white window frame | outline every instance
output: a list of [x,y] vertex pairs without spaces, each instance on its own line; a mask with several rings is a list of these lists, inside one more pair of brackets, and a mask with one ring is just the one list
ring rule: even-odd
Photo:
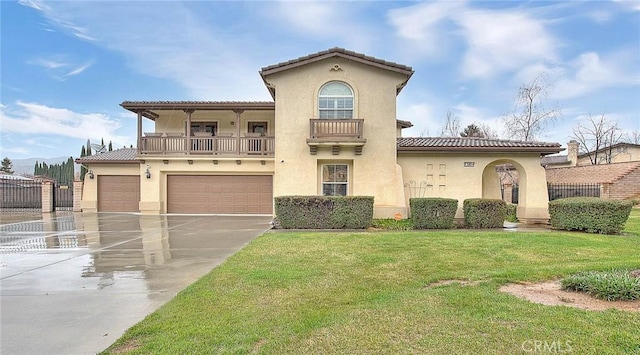
[[[353,119],[354,115],[355,98],[354,91],[347,83],[340,81],[331,81],[324,84],[320,89],[318,93],[318,111],[320,119]],[[342,85],[350,91],[350,95],[323,94],[323,92],[329,85],[333,85],[335,84]],[[341,102],[345,104],[350,100],[350,106],[339,107]],[[322,107],[326,105],[322,101],[327,101],[334,107]]]
[[[323,196],[349,196],[349,183],[350,177],[349,164],[343,163],[331,163],[329,164],[322,164],[321,167],[320,177],[321,183],[321,192]],[[345,177],[346,181],[325,181],[324,170],[325,172],[325,168],[330,166],[335,166],[333,167],[342,166],[346,167],[346,172]],[[325,188],[324,190],[325,185],[345,185],[345,194],[343,195],[329,194],[325,194]],[[331,189],[334,191],[335,193],[335,189]]]

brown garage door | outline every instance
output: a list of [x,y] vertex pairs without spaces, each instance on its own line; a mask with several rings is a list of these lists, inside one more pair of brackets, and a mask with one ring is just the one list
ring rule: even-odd
[[98,212],[139,212],[140,190],[140,177],[136,175],[128,176],[105,176],[101,175],[97,177],[98,181]]
[[167,212],[172,213],[208,213],[239,214],[248,213],[271,214],[273,202],[272,176],[203,176],[169,175],[167,183]]

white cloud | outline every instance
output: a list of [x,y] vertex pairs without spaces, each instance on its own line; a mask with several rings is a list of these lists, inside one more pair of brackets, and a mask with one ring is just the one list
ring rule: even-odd
[[387,15],[387,20],[395,29],[396,34],[399,38],[408,41],[410,45],[401,47],[401,50],[422,56],[433,58],[441,57],[447,50],[449,43],[451,33],[447,33],[445,25],[450,22],[455,13],[462,11],[466,8],[464,2],[454,1],[449,2],[421,3],[416,5],[390,10]]
[[356,51],[367,52],[380,40],[378,33],[380,27],[365,20],[361,13],[365,11],[372,4],[365,2],[350,2],[347,6],[345,2],[335,1],[303,1],[299,2],[285,1],[276,1],[263,8],[260,14],[271,23],[270,27],[279,29],[289,34],[316,40],[320,42],[332,42],[334,46],[343,46]]
[[80,139],[88,139],[97,140],[103,138],[107,141],[111,140],[119,145],[134,141],[129,137],[119,136],[114,133],[122,126],[121,120],[114,119],[105,114],[95,113],[79,113],[63,108],[56,108],[36,103],[18,102],[14,105],[4,105],[0,112],[0,118],[3,134],[12,133],[34,135],[40,135],[57,136]]
[[[250,38],[240,38],[226,27],[216,28],[216,21],[201,15],[189,6],[197,8],[199,3],[167,2],[152,3],[119,1],[115,2],[53,2],[38,6],[46,17],[63,30],[79,38],[94,40],[94,44],[122,54],[127,57],[128,64],[135,70],[146,75],[173,80],[189,90],[191,94],[190,99],[216,100],[269,99],[269,95],[256,72],[260,66],[250,61]],[[66,74],[77,73],[83,67],[79,66]]]
[[514,9],[510,10],[489,10],[473,9],[474,3],[458,2],[446,2],[424,3],[389,11],[388,17],[390,24],[394,26],[398,37],[411,43],[408,50],[430,57],[445,57],[449,48],[453,48],[459,40],[467,47],[462,59],[461,74],[467,78],[488,78],[498,73],[513,71],[527,64],[542,61],[555,60],[555,52],[558,42],[547,30],[544,22],[533,17],[533,10]]
[[636,0],[613,0],[613,2],[617,4],[626,10],[632,12],[640,12],[640,2]]
[[47,69],[56,69],[62,67],[68,66],[68,63],[67,63],[52,59],[38,58],[27,62],[29,64],[40,66]]
[[592,52],[588,52],[582,54],[572,61],[568,63],[564,70],[565,75],[559,79],[556,84],[555,97],[562,99],[579,97],[605,88],[635,85],[640,85],[640,68],[637,67],[637,59],[634,60],[634,55],[627,52],[620,52],[602,57],[598,53]]
[[93,64],[94,63],[86,63],[70,71],[65,75],[67,76],[72,76],[77,75],[83,72]]
[[80,74],[93,65],[92,61],[87,62],[80,64],[75,62],[66,55],[54,55],[49,58],[39,57],[29,61],[26,63],[44,68],[51,77],[59,81],[65,81],[68,77]]
[[457,22],[462,28],[468,44],[468,48],[463,61],[462,72],[466,77],[488,77],[500,72],[516,70],[524,65],[535,62],[552,60],[556,57],[554,53],[557,42],[544,27],[543,23],[532,18],[524,12],[516,11],[499,11],[474,10],[472,11],[465,11],[455,15]]

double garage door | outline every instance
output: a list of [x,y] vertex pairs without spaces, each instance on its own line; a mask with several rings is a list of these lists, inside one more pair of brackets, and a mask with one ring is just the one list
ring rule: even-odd
[[211,176],[189,175],[168,175],[167,180],[167,213],[201,214],[242,214],[246,213],[265,214],[271,214],[273,210],[273,183],[272,176]]

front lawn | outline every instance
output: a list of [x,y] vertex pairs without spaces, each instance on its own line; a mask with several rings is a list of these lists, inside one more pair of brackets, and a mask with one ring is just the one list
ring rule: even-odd
[[[552,231],[524,232],[455,230],[445,231],[340,232],[269,232],[258,238],[223,264],[179,294],[176,298],[130,330],[105,353],[175,354],[194,353],[333,353],[356,354],[385,353],[470,353],[497,354],[530,353],[537,349],[589,354],[640,353],[640,313],[619,311],[585,311],[570,307],[537,305],[497,291],[501,285],[511,282],[551,280],[584,270],[640,269],[640,210],[635,208],[623,236],[614,236]],[[479,281],[467,286],[457,283],[441,286],[430,285],[437,280]]]

